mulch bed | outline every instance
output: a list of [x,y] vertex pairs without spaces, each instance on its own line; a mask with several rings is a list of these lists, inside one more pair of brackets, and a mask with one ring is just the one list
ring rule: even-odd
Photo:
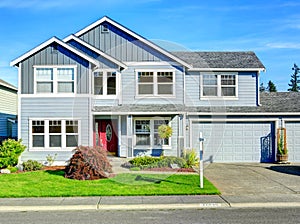
[[44,166],[42,170],[51,171],[58,171],[65,170],[65,166]]

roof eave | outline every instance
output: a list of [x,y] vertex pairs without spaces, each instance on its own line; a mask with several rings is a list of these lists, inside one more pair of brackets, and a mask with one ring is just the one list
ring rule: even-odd
[[202,72],[207,71],[205,72],[224,71],[252,71],[265,72],[265,68],[190,68],[192,69],[188,69],[188,71],[198,71]]
[[67,42],[71,40],[74,40],[79,43],[83,45],[89,49],[95,52],[105,58],[121,67],[125,69],[128,67],[123,63],[107,54],[100,50],[94,47],[88,43],[77,37],[72,34],[62,40],[65,42]]
[[10,66],[18,66],[18,64],[27,58],[38,52],[44,48],[55,42],[69,50],[74,53],[95,65],[99,65],[99,63],[94,59],[82,53],[76,49],[70,46],[64,42],[60,40],[56,37],[53,37],[48,40],[34,48],[16,59],[12,61],[11,60]]

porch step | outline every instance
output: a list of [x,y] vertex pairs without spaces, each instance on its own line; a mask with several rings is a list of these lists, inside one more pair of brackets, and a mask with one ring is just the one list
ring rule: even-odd
[[129,161],[131,159],[127,158],[124,158],[112,156],[108,156],[109,161],[112,166],[113,173],[117,174],[120,173],[126,173],[130,172],[130,170],[126,168],[123,168],[122,165],[123,164]]

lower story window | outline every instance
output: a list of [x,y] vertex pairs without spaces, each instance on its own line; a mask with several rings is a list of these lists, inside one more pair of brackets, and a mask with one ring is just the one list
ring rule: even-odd
[[169,120],[154,120],[149,119],[147,120],[142,119],[140,120],[135,120],[135,144],[137,147],[140,146],[152,147],[163,146],[170,146],[170,141],[168,137],[168,139],[164,139],[160,138],[158,132],[158,128],[159,126],[164,124],[168,125],[169,124]]
[[72,149],[80,144],[79,133],[79,120],[31,120],[31,148],[40,149],[47,149],[45,148],[54,149],[63,149],[72,148]]

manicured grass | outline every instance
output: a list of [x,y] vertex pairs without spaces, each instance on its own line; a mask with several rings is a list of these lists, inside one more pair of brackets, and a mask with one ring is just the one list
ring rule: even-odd
[[185,195],[208,194],[218,194],[220,193],[206,178],[204,184],[204,189],[199,189],[199,176],[191,174],[176,174],[172,175],[160,174],[119,174],[113,178],[89,181],[82,181],[67,179],[63,177],[64,171],[37,171],[35,172],[28,172],[16,174],[0,175],[0,197],[40,197],[85,196],[123,196],[146,195]]

